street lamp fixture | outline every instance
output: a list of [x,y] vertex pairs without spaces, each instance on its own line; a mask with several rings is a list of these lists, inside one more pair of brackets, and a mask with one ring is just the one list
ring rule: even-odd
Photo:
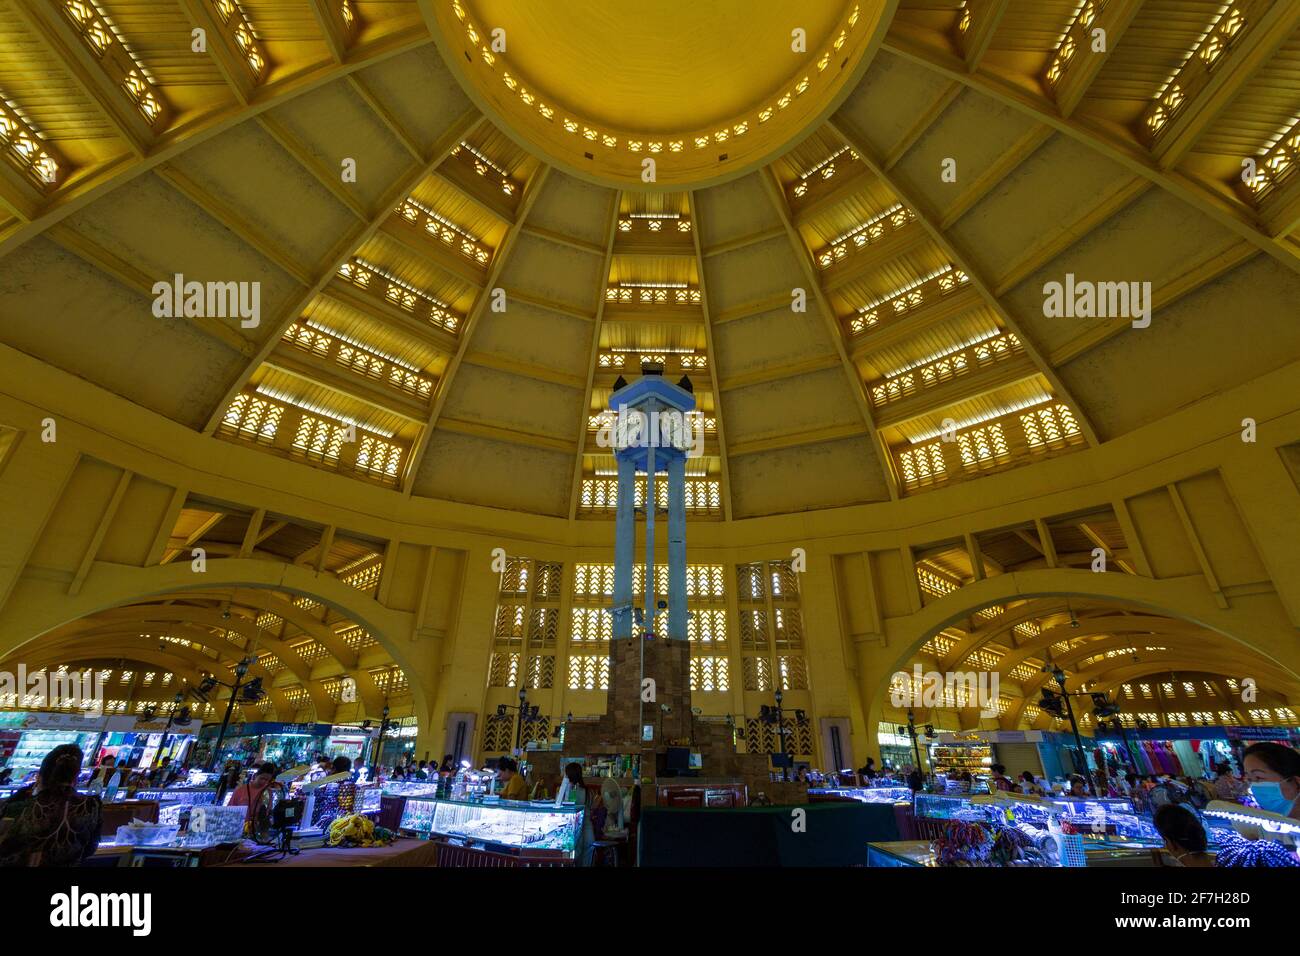
[[1092,774],[1089,769],[1079,729],[1070,698],[1070,694],[1066,688],[1066,674],[1059,665],[1053,665],[1050,672],[1060,689],[1060,693],[1064,700],[1067,714],[1075,741],[1078,766],[1092,794],[1097,796],[1097,788]]
[[[211,676],[205,678],[199,688],[204,694],[218,686],[228,687],[231,691],[223,720],[209,760],[208,771],[215,770],[221,748],[241,686],[252,662],[250,658],[244,657],[236,665],[234,669],[236,677],[233,684],[227,684]],[[245,687],[245,700],[256,701],[262,694],[259,677]]]

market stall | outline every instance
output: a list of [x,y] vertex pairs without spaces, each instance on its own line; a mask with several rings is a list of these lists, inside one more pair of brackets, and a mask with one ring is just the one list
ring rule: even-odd
[[1121,771],[1130,771],[1142,776],[1167,774],[1177,777],[1213,777],[1215,766],[1224,762],[1239,769],[1241,752],[1245,747],[1258,742],[1273,742],[1294,746],[1300,742],[1300,728],[1281,726],[1200,725],[1184,727],[1106,729],[1097,733],[1092,755],[1099,765],[1104,764],[1112,775]]
[[151,768],[160,764],[164,758],[177,765],[183,764],[189,755],[197,735],[197,724],[179,724],[164,718],[143,719],[136,717],[108,717],[90,765],[97,766],[108,758],[115,764],[124,761],[127,768]]
[[11,782],[16,784],[39,768],[41,761],[54,747],[70,744],[80,747],[84,755],[83,766],[89,768],[106,724],[106,718],[102,716],[90,717],[74,714],[28,711],[0,711],[0,755],[3,759],[3,768],[12,771]]
[[575,859],[584,811],[581,805],[556,803],[548,801],[499,801],[491,797],[473,801],[413,796],[407,798],[401,822],[402,831],[440,843],[443,848],[439,855],[439,865],[467,866],[512,865],[526,866],[546,863],[572,864]]
[[193,762],[198,765],[221,767],[226,761],[235,761],[245,766],[270,761],[283,768],[311,762],[313,756],[322,753],[333,730],[330,724],[312,723],[250,722],[230,724],[214,757],[213,751],[220,733],[220,724],[204,724],[199,733],[193,756]]

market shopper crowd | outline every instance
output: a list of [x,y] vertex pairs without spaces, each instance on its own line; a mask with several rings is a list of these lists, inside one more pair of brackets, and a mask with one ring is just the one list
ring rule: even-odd
[[[1243,840],[1219,848],[1217,859],[1209,854],[1207,834],[1198,813],[1214,800],[1242,803],[1300,821],[1300,750],[1268,741],[1249,746],[1242,753],[1240,775],[1227,762],[1216,765],[1211,778],[1097,770],[1088,778],[1075,773],[1065,782],[1052,783],[1028,770],[1009,778],[1005,766],[993,763],[987,785],[991,790],[1039,796],[1061,793],[1077,797],[1127,798],[1137,811],[1150,813],[1174,866],[1239,865],[1262,866],[1299,866],[1295,852],[1277,854],[1256,845],[1270,842]],[[155,767],[130,769],[108,757],[81,782],[83,753],[75,744],[65,744],[50,750],[35,773],[0,808],[0,866],[76,867],[97,851],[102,827],[102,801],[111,802],[120,788],[165,787],[187,780],[189,766],[172,766],[165,757]],[[318,754],[303,779],[446,781],[459,771],[451,754],[440,762],[404,760],[392,768],[371,767],[353,771],[351,759]],[[260,807],[265,791],[280,787],[278,766],[267,761],[250,768],[231,760],[217,780],[216,800],[236,806]],[[914,767],[876,769],[872,758],[857,774],[865,783],[906,785],[916,792],[934,784]],[[496,778],[502,800],[528,800],[530,792],[516,762],[507,756],[497,759]],[[564,768],[571,802],[582,801],[593,811],[593,798],[583,785],[581,766],[573,762]],[[969,771],[956,776],[958,791],[971,793],[977,785]]]
[[[1213,775],[1194,779],[1191,775],[1141,774],[1130,769],[1113,772],[1098,768],[1087,777],[1076,772],[1056,784],[1026,769],[1012,779],[1003,764],[991,764],[988,786],[999,791],[1041,796],[1059,793],[1081,797],[1090,796],[1130,799],[1138,811],[1154,812],[1164,805],[1183,805],[1199,811],[1213,801],[1244,802],[1300,821],[1300,751],[1278,743],[1262,742],[1246,747],[1241,756],[1242,772],[1238,775],[1226,761],[1213,767]],[[858,772],[861,777],[877,781],[893,778],[918,790],[924,787],[927,780],[910,765],[899,770],[876,771],[872,760]],[[968,770],[955,775],[959,792],[976,792],[980,785]]]

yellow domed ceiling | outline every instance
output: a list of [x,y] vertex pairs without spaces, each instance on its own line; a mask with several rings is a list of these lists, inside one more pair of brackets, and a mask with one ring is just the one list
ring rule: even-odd
[[519,3],[508,0],[420,0],[443,53],[474,100],[524,144],[538,148],[566,170],[629,188],[642,183],[643,160],[654,159],[657,167],[650,183],[681,185],[737,176],[791,143],[813,120],[831,111],[866,66],[893,5],[885,0],[827,0],[798,6],[773,0],[670,0],[649,4],[571,0]]
[[[1028,685],[1048,649],[1108,676],[1136,652],[1164,671],[1234,673],[1237,636],[1274,665],[1273,690],[1294,678],[1300,609],[1300,324],[1300,97],[1300,4],[1206,0],[901,0],[897,3],[525,3],[418,0],[0,0],[0,630],[10,650],[40,634],[87,635],[75,659],[98,662],[93,642],[112,637],[111,660],[161,655],[154,625],[191,626],[188,662],[229,664],[261,630],[278,634],[275,659],[315,684],[360,667],[364,698],[401,670],[420,699],[448,680],[468,711],[485,676],[466,663],[494,610],[499,581],[487,581],[494,549],[565,567],[605,560],[613,535],[612,462],[595,440],[613,384],[651,358],[694,383],[706,441],[689,474],[691,559],[725,572],[806,549],[812,679],[829,712],[869,711],[901,654],[960,662],[993,648]],[[1067,278],[1152,284],[1149,326],[1125,316],[1050,315],[1043,287]],[[176,278],[257,286],[261,314],[248,326],[228,314],[157,314],[155,286]],[[1044,645],[1067,609],[1116,608],[1098,627],[1116,646]],[[1200,630],[1176,646],[1156,626],[1125,638],[1139,614],[1180,614]],[[787,51],[795,26],[808,30],[805,60]],[[192,549],[207,549],[209,579],[190,572]],[[507,47],[487,63],[497,24]]]

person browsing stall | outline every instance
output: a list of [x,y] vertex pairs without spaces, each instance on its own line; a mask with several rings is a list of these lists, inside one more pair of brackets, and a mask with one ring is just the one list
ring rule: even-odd
[[1153,823],[1164,842],[1164,849],[1173,861],[1170,865],[1186,867],[1210,867],[1215,865],[1213,857],[1207,852],[1208,841],[1205,830],[1195,813],[1178,804],[1167,804],[1157,808],[1153,817]]
[[65,744],[51,749],[42,762],[36,784],[27,799],[9,801],[16,808],[11,821],[0,840],[0,867],[75,867],[94,854],[98,846],[101,832],[101,804],[98,795],[76,793],[75,782],[80,771],[83,753],[77,745]]
[[250,780],[234,789],[229,802],[228,806],[243,806],[256,807],[265,791],[274,784],[277,771],[276,765],[271,763],[263,763],[258,768]]
[[501,783],[502,787],[500,794],[501,799],[522,801],[527,799],[527,788],[524,778],[519,773],[517,764],[511,757],[501,757],[498,762],[497,773],[497,780]]

